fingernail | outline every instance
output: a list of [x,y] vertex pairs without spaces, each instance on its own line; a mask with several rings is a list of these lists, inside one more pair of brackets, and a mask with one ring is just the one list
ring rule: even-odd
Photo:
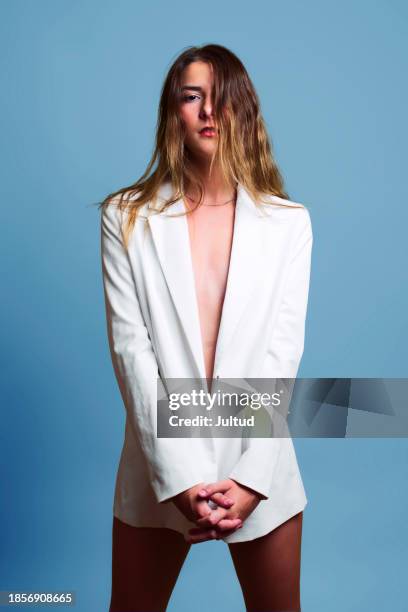
[[199,494],[202,495],[207,495],[207,491],[204,489],[203,489],[199,491]]

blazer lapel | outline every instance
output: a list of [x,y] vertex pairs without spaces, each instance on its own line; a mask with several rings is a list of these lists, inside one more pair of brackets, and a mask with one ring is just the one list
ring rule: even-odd
[[[202,379],[206,378],[199,314],[187,219],[185,215],[172,216],[187,211],[182,197],[164,212],[151,214],[148,218],[153,240],[163,273],[187,340],[198,376]],[[262,215],[249,195],[242,185],[238,183],[233,238],[228,277],[215,353],[214,377],[217,376],[221,365],[227,357],[227,349],[234,333],[239,333],[238,325],[244,312],[247,302],[261,280],[263,244]],[[161,186],[158,193],[159,198],[168,198],[173,190],[169,181]]]

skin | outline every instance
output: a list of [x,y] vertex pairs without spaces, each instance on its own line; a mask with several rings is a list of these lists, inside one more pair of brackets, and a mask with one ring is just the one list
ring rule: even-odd
[[[196,175],[200,177],[205,187],[204,203],[218,203],[226,201],[234,196],[230,186],[226,185],[219,168],[213,166],[211,178],[209,174],[210,160],[217,146],[217,138],[204,138],[199,134],[199,130],[208,125],[216,127],[212,115],[212,109],[211,96],[213,83],[212,68],[204,62],[194,62],[185,68],[182,80],[182,88],[191,85],[202,90],[186,89],[182,91],[179,109],[179,114],[186,128],[185,145],[189,150],[194,158],[195,170]],[[198,193],[194,192],[193,187],[187,184],[186,192],[194,198],[198,197]]]
[[[187,540],[178,532],[165,528],[132,527],[113,517],[112,590],[110,612],[142,610],[146,612],[165,612],[179,574],[192,544],[223,537],[239,529],[261,501],[261,495],[230,478],[213,483],[200,483],[166,501],[175,505],[196,526],[190,530]],[[300,567],[303,512],[300,512],[264,536],[252,540],[228,545],[248,611],[300,612]],[[205,204],[225,202],[235,196],[224,182],[217,167],[209,178],[209,160],[216,144],[216,138],[203,138],[197,133],[205,125],[213,125],[211,101],[212,79],[211,67],[202,62],[194,62],[185,69],[182,84],[200,87],[200,91],[186,90],[180,104],[180,114],[186,126],[186,145],[194,157],[196,168],[205,185]],[[200,214],[225,214],[227,222],[229,205],[212,209],[209,205],[194,211]],[[212,377],[212,359],[209,353],[205,358],[208,379]],[[202,328],[204,337],[211,336],[211,326]],[[187,185],[186,193],[197,199],[192,187]],[[208,503],[210,499],[217,504],[218,509],[212,509]]]
[[[112,592],[109,612],[165,612],[175,585],[191,546],[180,533],[167,528],[133,527],[114,517],[112,537]],[[229,549],[242,591],[246,609],[250,612],[260,611],[277,612],[300,612],[300,595],[299,591],[301,556],[302,511],[266,535],[251,541],[230,544]],[[211,588],[208,594],[211,603]]]
[[[217,145],[217,138],[203,138],[199,132],[205,126],[216,126],[212,117],[212,107],[211,96],[213,84],[212,67],[204,62],[193,62],[184,70],[182,82],[182,93],[180,105],[180,115],[186,130],[185,145],[193,156],[197,173],[202,179],[205,189],[204,206],[196,210],[191,216],[195,215],[203,233],[206,226],[211,227],[211,231],[204,234],[204,242],[210,239],[217,227],[222,228],[223,215],[226,223],[232,224],[231,211],[234,212],[234,201],[226,206],[210,206],[235,198],[235,194],[225,182],[218,168],[214,166],[211,176],[209,176],[210,161]],[[262,498],[258,493],[232,480],[224,480],[216,483],[201,483],[179,494],[171,500],[188,519],[196,523],[197,527],[190,530],[188,541],[193,544],[225,536],[242,527],[243,522],[256,507]],[[208,379],[211,379],[215,344],[222,304],[219,295],[209,309],[206,303],[200,313],[204,345],[211,349],[204,352]],[[203,506],[201,501],[211,499],[218,504],[217,499],[234,502],[229,506],[221,503],[222,507],[213,510],[207,505]],[[193,187],[187,184],[185,192],[194,199],[198,199],[198,194],[194,193]],[[200,495],[200,489],[211,487],[211,493]],[[224,498],[213,497],[218,493],[225,494]],[[217,214],[218,223],[210,225]],[[215,240],[221,242],[222,236],[215,235]],[[187,205],[192,208],[195,206],[187,201]],[[194,222],[189,221],[191,228]],[[207,314],[210,310],[211,316]]]

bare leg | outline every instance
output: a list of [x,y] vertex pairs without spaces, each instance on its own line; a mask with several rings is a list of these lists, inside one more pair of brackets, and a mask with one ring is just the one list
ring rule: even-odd
[[228,545],[242,590],[246,606],[247,612],[300,612],[300,585],[301,543],[303,512],[300,512],[266,535],[251,541],[232,543]]
[[160,612],[165,611],[179,574],[191,545],[185,541],[183,535],[171,529],[161,528],[134,527],[124,523],[114,516],[113,520],[112,541],[112,592],[109,612]]

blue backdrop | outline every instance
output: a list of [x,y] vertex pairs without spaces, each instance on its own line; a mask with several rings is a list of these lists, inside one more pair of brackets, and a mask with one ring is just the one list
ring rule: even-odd
[[[188,45],[212,42],[228,46],[244,61],[257,89],[278,162],[291,198],[308,205],[313,222],[314,246],[306,346],[299,376],[322,377],[407,377],[407,318],[408,306],[406,252],[407,202],[406,191],[407,93],[407,4],[401,0],[366,1],[208,2],[196,6],[185,1],[155,2],[88,0],[18,0],[1,5],[1,62],[3,71],[1,181],[2,255],[1,345],[1,549],[0,590],[76,590],[78,612],[108,610],[113,486],[123,436],[124,412],[109,358],[105,326],[99,246],[99,214],[92,202],[141,176],[151,155],[160,86],[173,59]],[[309,502],[305,511],[302,556],[302,600],[304,612],[405,610],[408,440],[295,440],[295,446]],[[243,600],[226,545],[219,541],[193,546],[172,598],[169,611],[244,611]]]

